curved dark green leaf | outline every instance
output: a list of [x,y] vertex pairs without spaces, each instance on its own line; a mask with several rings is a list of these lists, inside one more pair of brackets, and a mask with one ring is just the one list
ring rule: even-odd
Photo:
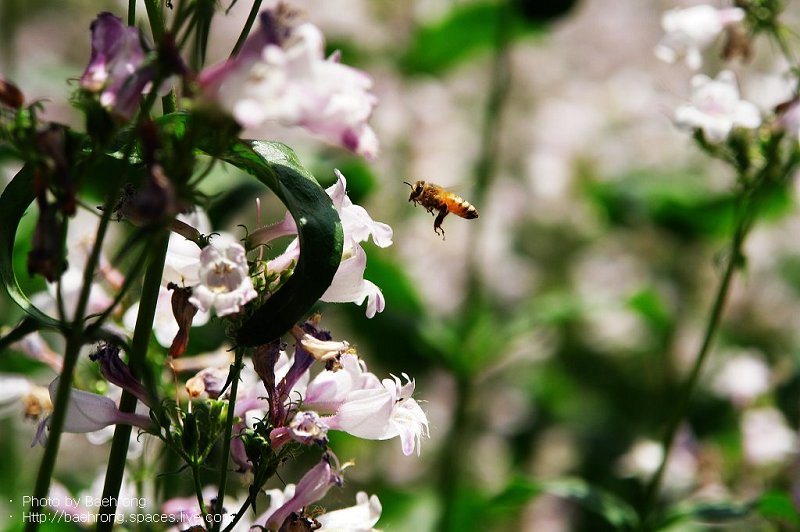
[[60,322],[44,313],[32,303],[20,288],[14,271],[12,258],[15,238],[20,221],[35,197],[34,188],[34,173],[30,165],[25,165],[7,186],[0,197],[0,278],[6,291],[14,302],[27,314],[38,321],[42,327],[53,328],[61,328]]
[[330,285],[340,263],[343,245],[343,231],[338,214],[330,198],[311,174],[300,163],[295,153],[286,145],[274,142],[254,141],[241,141],[236,143],[223,154],[216,154],[223,160],[252,175],[271,189],[284,204],[292,215],[298,227],[300,250],[299,261],[290,279],[245,321],[237,333],[236,342],[243,346],[261,345],[279,337],[305,316]]

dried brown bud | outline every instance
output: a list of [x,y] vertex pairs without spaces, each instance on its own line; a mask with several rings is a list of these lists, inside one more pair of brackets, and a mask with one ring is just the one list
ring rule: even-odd
[[18,109],[22,107],[24,103],[24,94],[13,84],[0,77],[0,103],[14,109]]
[[192,292],[191,287],[180,287],[174,283],[168,283],[167,288],[173,291],[171,302],[173,314],[179,327],[178,332],[173,340],[169,350],[169,355],[174,358],[180,357],[185,351],[187,347],[189,339],[189,333],[193,319],[198,311],[196,307],[189,302]]

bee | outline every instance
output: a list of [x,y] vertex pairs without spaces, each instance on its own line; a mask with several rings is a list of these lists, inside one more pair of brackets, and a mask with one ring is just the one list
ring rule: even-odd
[[446,215],[451,212],[465,219],[473,219],[479,216],[477,209],[464,199],[438,185],[420,180],[413,184],[403,181],[413,189],[408,201],[422,206],[430,213],[434,215],[434,211],[438,211],[434,223],[434,231],[444,237],[444,231],[441,226]]

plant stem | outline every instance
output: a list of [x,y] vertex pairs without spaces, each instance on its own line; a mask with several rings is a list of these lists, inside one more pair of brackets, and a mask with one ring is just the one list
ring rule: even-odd
[[676,435],[686,413],[719,326],[734,274],[741,265],[744,258],[742,249],[755,214],[746,210],[750,203],[745,201],[751,190],[741,190],[737,203],[735,227],[730,246],[728,261],[721,279],[713,302],[702,342],[689,375],[679,395],[677,405],[673,416],[670,420],[662,441],[663,454],[658,468],[646,486],[641,522],[646,530],[648,525],[647,521],[653,511]]
[[468,407],[472,397],[472,385],[468,376],[456,375],[457,381],[456,402],[452,418],[452,424],[445,439],[445,444],[440,451],[439,468],[439,488],[442,510],[436,530],[443,532],[457,530],[462,521],[458,515],[459,509],[457,505],[463,480],[464,458],[470,431]]
[[[149,369],[146,365],[146,358],[161,281],[169,237],[168,231],[164,230],[154,237],[144,281],[138,314],[129,356],[129,365],[134,376],[143,378],[146,389],[153,405],[158,405],[157,393]],[[98,519],[97,531],[112,530],[113,522],[110,518],[116,511],[116,502],[126,464],[126,458],[132,427],[128,425],[117,425],[115,431],[109,456],[102,501],[115,504],[103,504],[99,510],[99,515],[108,515],[106,519]],[[136,397],[123,390],[119,407],[122,412],[134,412],[137,404]]]
[[136,18],[136,0],[129,0],[128,4],[127,25],[130,26],[135,26]]
[[[31,509],[31,514],[41,514],[42,506],[37,503],[47,496],[54,470],[70,397],[73,374],[81,348],[84,342],[84,333],[83,321],[91,290],[95,270],[99,260],[103,242],[114,204],[117,200],[118,185],[113,192],[108,195],[105,202],[103,212],[97,231],[97,235],[83,272],[82,285],[65,348],[64,361],[49,427],[50,431],[48,442],[38,472],[33,494]],[[26,526],[26,531],[34,531],[38,529],[38,523],[31,519]]]
[[[235,360],[230,370],[231,374],[230,379],[231,385],[223,444],[218,491],[214,512],[217,515],[222,515],[228,469],[228,464],[232,434],[232,430],[235,416],[234,413],[240,374],[244,352],[244,348],[236,347]],[[212,530],[216,532],[220,531],[221,520],[215,520]]]
[[203,523],[209,523],[208,516],[208,512],[205,503],[201,485],[199,475],[199,470],[197,464],[193,463],[191,465],[194,486],[197,500],[202,515]]
[[254,1],[244,26],[231,52],[230,56],[231,58],[237,55],[241,49],[249,34],[259,11],[262,1],[263,0],[254,0]]

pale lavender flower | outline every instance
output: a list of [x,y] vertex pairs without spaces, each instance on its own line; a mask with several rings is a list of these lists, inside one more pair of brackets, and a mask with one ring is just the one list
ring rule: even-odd
[[699,69],[702,64],[702,50],[712,43],[726,26],[742,21],[745,16],[744,10],[737,8],[730,8],[718,9],[708,5],[698,5],[682,9],[675,9],[665,12],[662,17],[661,23],[666,34],[656,48],[655,53],[658,58],[669,63],[673,63],[680,58],[684,58],[687,65],[694,70]]
[[725,140],[734,127],[755,128],[761,124],[761,118],[758,108],[750,102],[741,99],[734,74],[730,71],[721,71],[714,80],[702,74],[693,77],[692,81],[693,91],[691,103],[680,106],[676,111],[675,118],[677,125],[688,128],[700,128],[710,142],[719,142]]
[[[327,302],[339,303],[352,302],[361,305],[366,299],[367,303],[366,316],[372,318],[378,312],[382,312],[385,306],[383,294],[377,286],[364,278],[367,257],[360,244],[370,239],[379,247],[389,247],[392,243],[393,230],[387,224],[373,220],[364,208],[353,203],[346,194],[346,177],[338,170],[334,170],[338,181],[326,190],[339,214],[344,232],[344,240],[342,260],[331,284],[320,299]],[[281,222],[255,231],[250,238],[250,246],[266,243],[280,236],[297,233],[295,222],[288,213]],[[282,271],[299,259],[299,242],[295,240],[287,246],[285,252],[269,262],[267,266],[269,271]]]
[[300,126],[332,143],[337,144],[371,159],[377,155],[379,141],[367,122],[378,99],[369,92],[373,82],[365,73],[340,63],[338,53],[324,58],[324,39],[319,29],[310,23],[293,24],[291,15],[284,7],[261,12],[261,24],[258,30],[250,37],[237,57],[199,73],[198,80],[206,97],[216,102],[244,127],[256,127],[273,120],[288,126]]
[[344,431],[360,438],[382,440],[400,437],[403,453],[407,456],[412,454],[415,449],[420,453],[421,438],[428,435],[428,422],[426,416],[412,396],[416,384],[405,373],[406,385],[397,376],[381,381],[373,374],[368,372],[365,365],[354,355],[342,355],[341,360],[342,370],[335,372],[325,371],[309,382],[303,406],[321,413],[333,413],[321,419],[331,429]]
[[245,250],[241,245],[229,238],[222,238],[202,249],[200,256],[199,284],[193,288],[193,295],[188,301],[202,311],[206,311],[213,307],[219,317],[239,312],[242,306],[257,296],[250,278]]
[[724,359],[721,368],[712,381],[712,389],[721,396],[728,397],[736,405],[740,407],[751,403],[761,395],[769,390],[771,377],[769,368],[762,358],[756,354],[744,353]]
[[281,505],[273,510],[272,504],[265,514],[256,520],[257,523],[264,522],[269,530],[278,530],[284,522],[292,513],[300,511],[306,506],[319,500],[324,496],[332,485],[341,485],[341,479],[337,470],[331,465],[331,461],[336,461],[335,457],[329,452],[324,454],[320,462],[304,475],[291,494]]
[[[92,40],[90,61],[80,79],[80,86],[89,91],[100,93],[100,102],[103,106],[111,108],[122,102],[121,93],[127,84],[130,84],[135,71],[144,63],[145,53],[141,45],[140,34],[138,28],[125,26],[121,19],[108,12],[103,12],[91,23]],[[134,97],[138,100],[144,85],[151,80],[146,80]]]
[[[115,402],[108,397],[79,390],[73,388],[70,392],[70,398],[64,423],[64,432],[71,433],[85,433],[97,431],[110,425],[119,424],[126,424],[149,430],[152,423],[149,417],[133,413],[121,412],[117,407]],[[46,439],[44,429],[50,426],[50,417],[40,423],[34,443],[45,443]],[[59,384],[61,378],[57,377],[51,383],[49,387],[51,401],[55,404],[55,398]]]

